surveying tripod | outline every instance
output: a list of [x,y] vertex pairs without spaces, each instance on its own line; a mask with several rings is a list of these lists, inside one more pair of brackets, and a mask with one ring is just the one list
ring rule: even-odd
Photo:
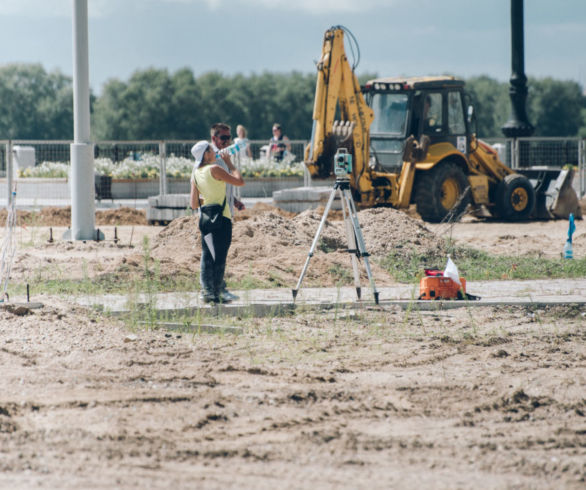
[[351,255],[354,277],[354,282],[358,299],[361,300],[361,290],[358,266],[358,259],[363,257],[368,279],[373,292],[375,304],[379,304],[379,294],[376,289],[372,275],[368,259],[370,254],[366,251],[366,247],[360,226],[358,220],[355,204],[350,189],[350,183],[349,178],[345,177],[341,178],[337,177],[333,188],[331,192],[318,228],[296,287],[292,292],[294,302],[301,285],[304,277],[307,271],[310,260],[313,255],[336,194],[340,195],[345,228],[348,242],[348,251]]

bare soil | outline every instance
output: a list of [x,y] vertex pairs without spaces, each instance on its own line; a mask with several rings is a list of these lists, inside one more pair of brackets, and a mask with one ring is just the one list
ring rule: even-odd
[[[60,237],[68,223],[19,226],[15,231],[17,248],[12,281],[30,283],[42,308],[34,309],[7,304],[0,314],[0,488],[480,488],[584,488],[586,480],[585,311],[571,305],[552,308],[483,307],[427,312],[372,308],[297,313],[289,317],[257,318],[217,318],[209,322],[242,328],[242,335],[197,333],[128,326],[121,321],[74,305],[72,301],[33,289],[39,278],[76,279],[141,275],[146,254],[157,260],[161,275],[194,277],[198,269],[200,245],[194,218],[185,217],[163,228],[116,222],[105,226],[106,242],[63,242]],[[558,257],[567,233],[567,221],[508,224],[468,220],[451,226],[427,224],[393,209],[374,209],[358,213],[376,278],[381,285],[394,282],[375,263],[384,253],[415,247],[421,254],[442,254],[439,235],[496,254]],[[322,213],[318,210],[293,216],[263,205],[237,216],[228,264],[229,277],[291,287],[298,277]],[[349,266],[342,220],[330,217],[308,271],[307,284],[336,285]],[[578,220],[573,252],[578,258],[586,254],[584,224]],[[48,242],[51,225],[54,241]]]
[[[71,207],[53,207],[49,206],[43,208],[38,211],[28,211],[22,210],[17,213],[18,226],[61,226],[66,227],[70,225],[71,221]],[[102,210],[96,210],[95,217],[95,221],[96,225],[147,225],[146,211],[133,208],[123,207],[110,209]],[[6,208],[0,211],[0,222],[5,224],[7,213]]]

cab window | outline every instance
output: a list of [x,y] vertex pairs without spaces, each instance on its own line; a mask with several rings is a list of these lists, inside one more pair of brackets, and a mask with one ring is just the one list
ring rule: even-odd
[[423,133],[428,134],[442,133],[443,119],[443,114],[442,93],[430,93],[425,96],[423,110]]
[[459,92],[448,92],[448,121],[449,133],[453,135],[462,135],[466,133],[466,129],[462,101],[461,96]]
[[407,118],[408,94],[390,93],[378,93],[373,96],[371,105],[375,114],[375,118],[371,127],[371,132],[376,133],[386,133],[401,136],[405,134]]

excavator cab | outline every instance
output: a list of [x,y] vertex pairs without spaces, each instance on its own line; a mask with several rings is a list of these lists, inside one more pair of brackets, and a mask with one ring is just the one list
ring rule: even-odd
[[375,164],[385,171],[400,171],[403,162],[401,158],[405,141],[411,134],[417,141],[424,135],[429,137],[431,146],[438,143],[447,143],[464,156],[468,154],[470,143],[469,131],[467,121],[463,88],[465,82],[449,77],[426,77],[405,79],[389,78],[373,80],[367,83],[363,90],[367,102],[374,112],[374,119],[371,129],[371,148]]

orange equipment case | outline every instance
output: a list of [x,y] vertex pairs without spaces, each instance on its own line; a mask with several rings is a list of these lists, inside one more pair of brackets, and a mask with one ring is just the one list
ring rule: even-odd
[[449,299],[461,299],[466,297],[466,281],[464,278],[460,277],[461,286],[459,285],[449,277],[439,276],[426,276],[420,279],[420,293],[419,300],[426,300]]

